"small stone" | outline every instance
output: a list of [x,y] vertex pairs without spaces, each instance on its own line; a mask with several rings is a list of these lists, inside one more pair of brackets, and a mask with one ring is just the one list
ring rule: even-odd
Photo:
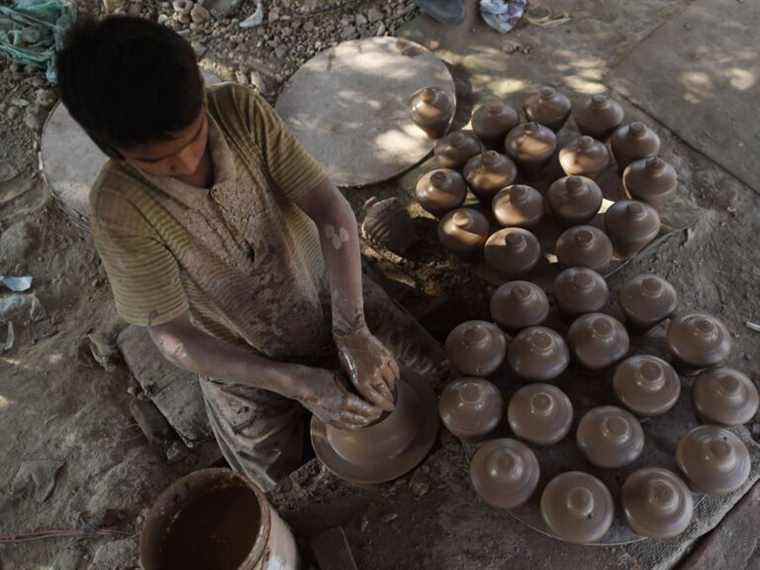
[[130,5],[127,12],[129,16],[135,17],[139,17],[141,13],[142,9],[142,5],[138,4],[134,4]]
[[206,22],[210,18],[210,14],[208,10],[202,6],[196,4],[192,9],[190,13],[193,22],[200,24]]
[[22,108],[26,107],[29,105],[29,101],[25,99],[16,97],[11,99],[10,102],[11,105]]
[[378,8],[373,7],[368,10],[367,14],[367,18],[370,23],[374,23],[378,21],[383,19],[383,14]]
[[186,447],[180,442],[175,440],[167,447],[165,453],[167,462],[170,464],[174,464],[178,462],[183,460],[189,453]]
[[188,13],[179,13],[177,18],[176,18],[180,23],[185,24],[189,24],[193,21]]
[[43,120],[41,116],[37,113],[32,110],[31,106],[30,109],[25,114],[24,118],[24,122],[27,127],[34,132],[39,132],[41,129],[43,124]]
[[164,25],[169,21],[169,17],[165,14],[160,14],[157,21],[159,25]]
[[280,19],[280,15],[278,10],[275,8],[273,8],[269,11],[268,16],[268,22],[273,23]]
[[356,27],[353,25],[346,25],[341,31],[340,35],[343,40],[348,40],[352,39],[356,37],[357,33]]
[[208,49],[206,45],[199,41],[192,41],[191,45],[196,54],[197,58],[201,58],[207,53]]
[[310,19],[303,24],[303,30],[306,32],[311,32],[315,29],[315,25]]
[[189,14],[193,7],[193,2],[190,0],[175,0],[172,4],[174,11],[178,13],[184,13]]
[[380,36],[384,35],[387,30],[386,31],[386,26],[384,22],[380,22],[379,24],[375,36]]
[[356,15],[355,21],[357,26],[362,26],[367,25],[368,21],[367,17],[360,13]]
[[56,94],[53,90],[45,89],[38,89],[35,95],[35,99],[36,103],[42,107],[47,108],[51,106],[56,102],[57,98]]
[[134,396],[136,393],[136,388],[133,386],[129,386],[127,389],[127,393],[130,395]]
[[430,491],[430,486],[428,482],[422,481],[413,481],[411,484],[411,490],[414,495],[419,498],[425,495]]
[[275,48],[274,52],[276,58],[280,59],[284,58],[287,53],[288,53],[288,49],[287,46],[281,45],[280,45]]

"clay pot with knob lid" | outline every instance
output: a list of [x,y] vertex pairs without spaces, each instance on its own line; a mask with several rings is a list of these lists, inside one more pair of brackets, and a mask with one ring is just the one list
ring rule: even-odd
[[670,316],[678,305],[678,297],[674,288],[668,281],[654,274],[642,274],[627,281],[620,290],[618,295],[619,303],[631,326],[638,331],[646,331]]
[[677,402],[681,392],[681,380],[670,364],[657,357],[649,355],[637,355],[627,358],[618,365],[613,376],[613,388],[618,398],[624,406],[640,416],[652,416],[664,414],[672,408]]
[[574,140],[567,146],[561,149],[559,155],[559,160],[563,170],[567,176],[584,176],[594,179],[610,164],[610,157],[606,145],[588,136],[583,136]]
[[574,318],[583,314],[597,312],[605,306],[609,297],[609,291],[605,279],[595,271],[582,267],[571,267],[561,272],[555,279],[553,289],[558,308],[564,316]]
[[449,334],[445,343],[446,352],[452,365],[464,375],[482,377],[488,376],[497,370],[504,360],[506,353],[507,342],[504,334],[495,324],[484,321],[473,320],[462,323],[453,329]]
[[418,201],[425,210],[437,217],[441,217],[450,211],[459,208],[465,200],[467,192],[467,186],[463,178],[458,172],[448,169],[436,169],[422,176],[416,186],[415,194]]
[[479,139],[485,144],[491,146],[501,146],[506,136],[519,122],[519,117],[516,111],[510,106],[498,100],[492,100],[478,107],[473,113],[471,120],[472,129]]
[[510,331],[517,331],[527,327],[539,325],[545,321],[549,313],[549,302],[544,290],[530,281],[512,281],[503,284],[496,289],[490,301],[490,311],[492,319],[503,328]]
[[458,131],[449,134],[437,141],[434,148],[434,154],[437,160],[438,165],[443,168],[456,169],[462,168],[468,160],[482,152],[482,145],[480,141],[473,133]]
[[637,470],[628,477],[622,487],[621,498],[626,520],[635,533],[641,536],[662,539],[675,537],[685,531],[693,517],[694,507],[691,492],[683,480],[671,471],[660,468],[651,467]]
[[556,378],[565,371],[569,363],[569,350],[562,336],[553,330],[545,327],[537,326],[524,329],[510,342],[508,350],[508,361],[511,369],[519,378],[529,381],[545,382]]
[[455,105],[450,96],[444,90],[433,87],[425,87],[415,92],[412,96],[410,102],[410,113],[413,121],[426,132],[429,137],[435,139],[441,138],[446,132],[455,111]]
[[560,474],[550,481],[543,491],[540,504],[543,519],[552,532],[564,541],[580,544],[594,543],[602,539],[610,529],[614,516],[614,501],[607,487],[598,479],[590,474],[578,471],[571,471]]
[[630,413],[616,406],[601,406],[592,409],[581,418],[576,435],[578,447],[590,463],[598,467],[609,468],[617,468],[631,463],[637,459],[643,451],[645,440],[644,433],[638,420]]
[[465,208],[461,208],[450,212],[444,216],[439,223],[438,230],[438,239],[444,247],[453,253],[465,256],[469,256],[480,252],[485,244],[490,234],[490,225],[485,216],[476,210]]
[[656,156],[660,148],[660,141],[659,137],[656,133],[641,122],[635,122],[620,127],[613,132],[610,142],[613,153],[621,173],[626,167],[633,162],[638,160]]
[[573,408],[570,400],[564,392],[555,386],[543,383],[533,383],[520,388],[512,397],[509,403],[507,414],[509,425],[512,430],[518,437],[536,445],[547,446],[555,444],[561,440],[568,434],[571,427],[573,416]]
[[679,364],[686,365],[687,369],[693,369],[704,368],[720,364],[729,356],[732,345],[730,334],[723,322],[711,315],[700,313],[692,313],[672,319],[668,327],[667,338],[668,348]]
[[489,237],[484,248],[484,256],[488,265],[505,275],[511,277],[518,277],[531,271],[538,263],[542,254],[541,246],[535,235],[530,231],[520,228],[505,228],[496,232]]
[[464,377],[456,380],[446,386],[439,401],[439,414],[443,423],[450,432],[461,439],[470,442],[480,441],[499,426],[503,418],[504,404],[501,393],[496,386],[484,379],[471,377]]
[[593,226],[587,225],[578,225],[565,230],[558,238],[555,248],[555,253],[560,264],[565,267],[585,267],[598,272],[603,272],[607,270],[613,258],[613,245],[609,238],[604,232]]
[[624,117],[623,107],[606,95],[598,94],[590,97],[573,112],[577,127],[581,133],[599,140],[605,140],[622,124]]
[[617,202],[610,207],[605,214],[605,226],[607,234],[610,238],[616,252],[622,257],[629,257],[639,252],[653,240],[659,232],[661,223],[659,215],[654,208],[642,202],[622,200]]
[[739,425],[751,421],[758,409],[758,389],[748,376],[737,370],[726,367],[719,367],[704,372],[698,375],[695,381],[693,392],[693,400],[698,414],[704,421],[729,426]]
[[571,102],[566,96],[554,88],[549,86],[545,86],[540,88],[535,92],[527,96],[523,104],[523,110],[530,121],[536,122],[546,126],[554,131],[555,133],[559,131],[565,123],[571,112]]
[[669,164],[657,156],[631,162],[625,169],[623,176],[623,187],[632,200],[637,200],[647,203],[659,211],[663,208],[666,198],[675,192],[678,186],[678,178],[675,169]]
[[578,176],[572,176],[559,179],[552,184],[546,194],[546,202],[549,210],[560,224],[567,226],[586,224],[591,221],[598,212],[602,204],[603,196],[600,188],[594,181],[586,177]]
[[489,441],[480,446],[474,456],[470,465],[470,475],[473,486],[480,497],[494,508],[512,509],[525,503],[533,494],[537,486],[540,474],[539,464],[534,452],[521,442],[508,438]]
[[506,156],[491,150],[475,156],[468,161],[463,170],[464,177],[473,193],[484,203],[489,204],[493,198],[501,189],[512,184],[517,174],[517,169],[513,161]]
[[505,152],[515,161],[524,177],[534,177],[538,176],[551,159],[557,147],[557,138],[553,131],[541,124],[534,122],[519,124],[510,131],[505,140]]
[[528,229],[535,227],[544,217],[545,209],[543,195],[531,186],[517,184],[509,186],[499,191],[495,196],[492,203],[492,208],[494,216],[501,225],[507,227],[520,227]]
[[601,313],[591,313],[582,316],[575,320],[570,327],[567,337],[569,346],[579,363],[585,368],[591,371],[600,371],[614,364],[622,359],[627,355],[630,345],[629,335],[621,323],[611,316]]
[[693,490],[711,495],[723,495],[731,493],[741,487],[749,477],[751,462],[747,447],[735,434],[721,427],[710,425],[703,425],[692,430],[679,441],[676,453],[676,459],[680,469],[686,476]]

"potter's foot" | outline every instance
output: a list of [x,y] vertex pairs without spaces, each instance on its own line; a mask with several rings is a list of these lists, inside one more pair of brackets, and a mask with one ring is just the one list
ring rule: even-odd
[[457,25],[463,23],[465,15],[464,0],[416,0],[416,3],[420,10],[442,24]]

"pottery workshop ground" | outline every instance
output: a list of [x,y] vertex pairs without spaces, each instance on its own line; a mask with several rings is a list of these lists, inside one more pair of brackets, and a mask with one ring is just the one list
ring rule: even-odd
[[[673,231],[610,278],[611,288],[642,272],[654,272],[674,284],[684,304],[719,316],[728,326],[735,344],[729,364],[760,380],[760,333],[745,324],[760,321],[760,299],[756,293],[760,270],[760,179],[757,101],[760,94],[760,7],[750,0],[532,0],[527,18],[509,34],[499,35],[479,20],[476,1],[469,1],[466,23],[446,28],[419,14],[412,1],[312,0],[264,0],[268,16],[259,28],[241,29],[238,22],[253,13],[256,2],[245,0],[230,18],[173,19],[171,4],[154,0],[130,0],[122,10],[164,21],[186,35],[202,58],[203,67],[223,78],[254,85],[273,101],[290,76],[313,55],[341,41],[383,35],[399,36],[423,45],[448,64],[457,89],[456,128],[465,124],[478,99],[496,95],[517,104],[530,88],[551,83],[574,99],[608,90],[623,104],[627,118],[637,118],[656,130],[662,140],[662,157],[676,167],[680,180],[677,207],[668,214]],[[68,217],[39,176],[37,159],[42,121],[54,101],[41,76],[0,60],[0,275],[33,275],[34,283],[21,318],[14,319],[15,341],[0,357],[0,537],[47,528],[77,535],[0,543],[0,570],[110,570],[138,568],[136,537],[146,510],[161,491],[180,476],[220,461],[212,441],[188,449],[176,435],[161,435],[161,418],[153,418],[158,443],[149,442],[135,419],[152,382],[137,383],[118,354],[114,338],[124,329],[115,312],[107,281],[88,234]],[[414,473],[377,489],[357,489],[333,477],[315,461],[305,465],[272,495],[272,503],[302,538],[338,524],[344,528],[359,569],[588,568],[760,568],[760,495],[757,464],[746,487],[725,499],[701,502],[696,520],[679,539],[606,547],[578,547],[555,541],[480,503],[467,480],[465,457],[457,441],[443,432],[431,455]],[[464,319],[488,318],[488,300],[494,288],[479,270],[447,256],[435,243],[435,224],[414,203],[411,192],[421,169],[376,186],[344,190],[361,221],[367,199],[399,196],[415,219],[421,239],[402,257],[364,245],[364,251],[390,294],[440,339]],[[78,0],[80,9],[99,14],[103,8],[93,0]],[[82,536],[87,529],[118,528],[119,534]],[[760,442],[758,418],[746,428]],[[140,373],[150,375],[150,361]]]

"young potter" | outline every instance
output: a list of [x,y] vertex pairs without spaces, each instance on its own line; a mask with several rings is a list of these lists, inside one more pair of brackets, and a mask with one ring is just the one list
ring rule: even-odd
[[[418,324],[363,274],[356,220],[347,201],[287,129],[269,105],[255,91],[232,83],[206,89],[191,44],[164,26],[132,17],[110,17],[98,22],[84,21],[72,29],[57,62],[63,104],[99,147],[111,157],[91,191],[91,224],[95,245],[107,272],[119,314],[130,324],[147,327],[160,352],[172,363],[198,374],[212,428],[228,463],[267,490],[303,462],[305,409],[325,422],[343,429],[363,428],[393,408],[400,366],[393,354],[405,354],[399,362],[431,377],[446,357],[423,352],[439,350]],[[339,362],[356,390],[350,390],[328,366]]]

